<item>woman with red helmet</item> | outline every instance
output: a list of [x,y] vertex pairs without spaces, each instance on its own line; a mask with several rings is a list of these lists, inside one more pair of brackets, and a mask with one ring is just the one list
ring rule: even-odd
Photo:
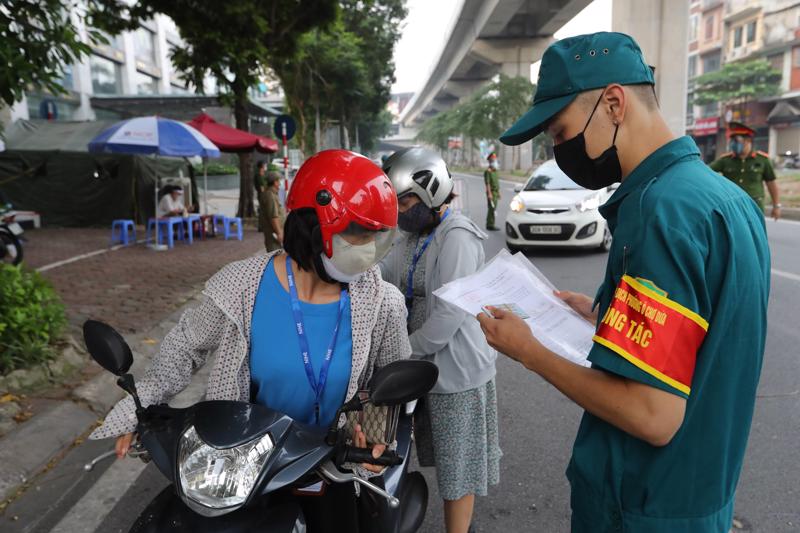
[[[345,150],[326,150],[312,157],[299,169],[287,198],[288,215],[284,229],[284,250],[256,256],[227,265],[206,283],[204,303],[185,312],[177,326],[166,337],[142,380],[136,382],[142,405],[166,402],[189,384],[193,371],[211,358],[214,364],[208,379],[206,399],[252,401],[284,413],[301,422],[326,427],[333,423],[338,408],[366,386],[376,368],[410,355],[404,299],[398,289],[382,280],[377,263],[386,255],[395,237],[398,210],[396,195],[384,172],[367,158]],[[118,403],[90,438],[118,437],[116,449],[120,458],[127,452],[136,423],[135,408],[130,396]],[[328,511],[346,512],[341,503],[353,494],[352,484],[328,486],[326,496],[308,504],[313,507],[305,513],[310,531],[324,530]],[[368,444],[364,434],[357,425],[352,441],[363,448]],[[375,445],[372,454],[378,457],[386,446]],[[381,469],[364,464],[361,468],[377,473]]]

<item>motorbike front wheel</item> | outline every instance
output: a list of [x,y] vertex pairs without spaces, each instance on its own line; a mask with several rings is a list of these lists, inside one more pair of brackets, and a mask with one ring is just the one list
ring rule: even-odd
[[0,228],[0,263],[4,263],[14,265],[18,265],[23,260],[23,248],[18,238],[9,231]]

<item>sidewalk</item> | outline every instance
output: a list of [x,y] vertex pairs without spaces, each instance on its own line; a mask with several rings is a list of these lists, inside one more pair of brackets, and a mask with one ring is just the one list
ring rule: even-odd
[[[179,241],[172,250],[156,252],[140,244],[118,249],[109,249],[109,230],[84,228],[46,229],[26,232],[25,265],[32,269],[43,269],[42,275],[52,283],[65,304],[70,332],[81,347],[80,327],[89,317],[107,322],[123,334],[131,345],[136,361],[133,373],[140,372],[185,308],[196,304],[205,281],[226,264],[248,257],[263,250],[263,236],[254,230],[245,229],[243,241],[212,238],[189,245]],[[67,381],[42,390],[35,390],[17,402],[33,416],[18,424],[0,439],[0,513],[12,496],[32,478],[53,466],[70,448],[79,443],[123,394],[110,374],[103,372],[83,354],[83,370]],[[64,265],[59,262],[76,259]]]

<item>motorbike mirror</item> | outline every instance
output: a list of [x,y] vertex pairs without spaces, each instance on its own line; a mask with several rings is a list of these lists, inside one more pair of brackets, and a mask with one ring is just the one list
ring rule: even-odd
[[130,348],[121,335],[109,325],[95,320],[87,320],[83,326],[84,340],[88,350],[93,359],[105,369],[119,377],[127,373],[133,362],[133,358]]
[[403,360],[393,362],[379,369],[373,377],[370,386],[370,401],[376,405],[399,405],[420,398],[425,394],[435,385],[438,378],[438,367],[429,361],[417,360]]

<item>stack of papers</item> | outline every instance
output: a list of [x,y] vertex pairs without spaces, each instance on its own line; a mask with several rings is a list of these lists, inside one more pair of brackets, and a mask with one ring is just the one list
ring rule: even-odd
[[484,306],[492,306],[510,310],[525,320],[536,338],[546,347],[560,356],[583,366],[589,366],[587,358],[591,345],[595,327],[575,312],[554,294],[555,287],[521,252],[513,255],[504,249],[474,274],[451,282],[433,292],[436,296],[458,307],[473,316],[478,315]]

